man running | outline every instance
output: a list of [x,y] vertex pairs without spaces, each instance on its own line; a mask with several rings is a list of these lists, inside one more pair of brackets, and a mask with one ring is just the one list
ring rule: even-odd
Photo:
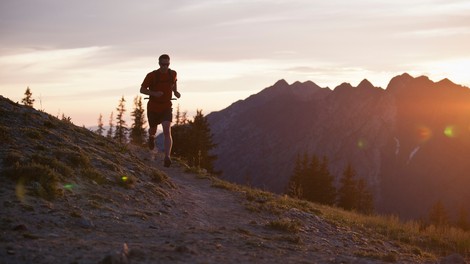
[[158,125],[162,124],[164,139],[165,156],[164,161],[164,166],[168,168],[171,164],[171,159],[170,157],[172,145],[171,129],[172,115],[172,104],[171,100],[173,93],[179,99],[181,95],[177,90],[177,75],[176,71],[169,69],[170,61],[169,55],[164,54],[159,57],[159,69],[158,69],[147,74],[141,86],[140,91],[141,94],[149,95],[150,98],[147,105],[147,114],[149,126],[149,139],[148,144],[151,151],[155,148],[155,137]]

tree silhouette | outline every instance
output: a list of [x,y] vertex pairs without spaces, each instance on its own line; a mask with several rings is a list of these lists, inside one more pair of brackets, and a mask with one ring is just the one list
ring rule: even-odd
[[468,211],[464,206],[460,206],[459,210],[458,210],[457,227],[461,228],[461,229],[466,231],[470,230],[469,216],[469,212]]
[[98,135],[103,136],[104,130],[104,126],[102,118],[102,114],[100,113],[98,120],[98,127],[96,131],[95,131]]
[[119,143],[126,143],[127,141],[127,127],[126,122],[124,119],[124,113],[126,112],[125,105],[126,100],[125,102],[124,96],[122,96],[116,109],[117,110],[115,134],[114,135],[114,139],[117,139]]
[[113,112],[111,112],[109,122],[109,128],[107,132],[107,138],[112,138],[114,133],[114,125],[113,123],[114,119],[113,115],[114,116]]
[[[303,188],[302,183],[304,175],[305,166],[302,162],[301,156],[298,154],[296,158],[294,169],[293,173],[289,180],[285,193],[290,196],[296,198],[302,199],[303,197]],[[304,153],[304,162],[306,163],[308,159],[307,155],[308,154]]]
[[173,141],[172,150],[172,154],[176,156],[184,157],[188,151],[187,138],[190,134],[189,130],[190,128],[186,117],[187,113],[186,111],[181,113],[179,105],[176,107],[175,124],[171,129]]
[[368,187],[366,180],[362,178],[358,180],[357,185],[358,204],[356,209],[360,212],[366,214],[372,214],[374,211],[373,196]]
[[200,168],[203,168],[210,172],[214,172],[213,164],[217,157],[215,155],[211,155],[210,152],[216,145],[212,141],[212,136],[209,124],[206,117],[202,114],[202,110],[197,110],[196,116],[194,116],[194,120],[189,122],[190,132],[189,139],[191,139],[188,145],[190,146],[188,159],[189,158],[191,166],[196,166]]
[[134,99],[134,110],[130,113],[133,118],[133,123],[131,127],[130,134],[130,141],[131,143],[136,145],[141,146],[146,142],[147,136],[147,132],[145,128],[145,124],[146,124],[144,112],[145,112],[142,102],[142,97],[137,95]]
[[315,154],[309,159],[308,154],[304,153],[302,159],[299,154],[296,159],[293,175],[291,177],[288,183],[286,193],[290,196],[328,205],[334,205],[336,198],[336,190],[334,186],[334,178],[328,170],[328,160],[325,156],[321,162]]
[[21,102],[25,105],[30,107],[34,107],[33,106],[35,99],[32,98],[32,93],[29,87],[30,86],[28,86],[24,94],[25,96],[22,100]]
[[429,216],[428,216],[430,224],[432,224],[437,227],[444,227],[449,225],[449,218],[448,213],[442,202],[439,200],[432,206],[429,212]]
[[340,181],[340,187],[338,191],[338,206],[346,210],[356,210],[362,213],[373,213],[373,197],[364,179],[356,180],[356,173],[351,164],[348,164],[346,168]]
[[314,200],[322,204],[331,205],[335,204],[336,198],[336,189],[334,186],[334,176],[329,172],[328,167],[328,160],[326,156],[324,156],[320,164],[316,181],[317,190],[316,188],[317,194]]
[[213,164],[217,157],[209,152],[216,146],[213,142],[209,124],[206,117],[202,114],[202,110],[197,110],[197,113],[193,121],[186,121],[185,115],[180,118],[177,110],[177,121],[179,125],[175,125],[172,129],[173,144],[172,153],[185,159],[186,159],[190,166],[206,169],[208,172],[215,173]]

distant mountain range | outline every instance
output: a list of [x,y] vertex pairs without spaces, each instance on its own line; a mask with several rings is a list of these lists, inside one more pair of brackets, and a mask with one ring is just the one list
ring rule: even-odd
[[423,217],[434,203],[441,201],[452,211],[461,206],[470,210],[470,96],[470,88],[455,84],[447,79],[435,83],[424,76],[415,78],[406,73],[391,79],[386,89],[375,87],[365,79],[356,88],[345,82],[333,89],[322,88],[310,81],[304,83],[296,82],[290,85],[282,80],[254,95],[234,103],[226,109],[207,115],[217,147],[214,152],[218,157],[215,167],[223,172],[222,178],[244,184],[248,184],[282,194],[293,171],[296,155],[306,153],[329,158],[330,170],[338,180],[348,163],[354,167],[358,176],[366,178],[374,194],[377,210],[382,213],[398,214],[403,217]]

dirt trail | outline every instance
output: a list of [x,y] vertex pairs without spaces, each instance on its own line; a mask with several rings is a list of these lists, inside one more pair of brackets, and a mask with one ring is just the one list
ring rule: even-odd
[[[265,211],[249,210],[249,203],[262,203],[262,201],[247,201],[246,194],[214,187],[212,181],[187,173],[177,164],[170,168],[161,168],[161,156],[155,160],[147,159],[147,162],[155,164],[169,176],[175,187],[165,193],[157,193],[155,184],[145,180],[138,180],[134,188],[129,189],[95,185],[77,184],[76,188],[61,200],[50,202],[36,198],[27,198],[20,202],[12,185],[0,186],[0,195],[3,206],[1,217],[0,263],[231,263],[382,263],[389,260],[405,263],[420,263],[423,259],[390,243],[372,239],[346,228],[334,226],[318,216],[292,209],[279,216]],[[284,218],[297,221],[301,227],[296,233],[269,228],[267,223]],[[130,251],[122,250],[125,243]]]

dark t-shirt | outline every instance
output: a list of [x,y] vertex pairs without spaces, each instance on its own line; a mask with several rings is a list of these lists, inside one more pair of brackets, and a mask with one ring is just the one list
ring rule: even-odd
[[160,91],[164,94],[160,97],[156,97],[150,96],[150,99],[147,105],[147,111],[161,112],[169,108],[171,108],[172,104],[171,102],[173,85],[175,85],[177,78],[177,74],[174,70],[168,69],[167,73],[162,73],[160,69],[151,72],[147,74],[141,86],[146,88],[148,87],[150,91]]

